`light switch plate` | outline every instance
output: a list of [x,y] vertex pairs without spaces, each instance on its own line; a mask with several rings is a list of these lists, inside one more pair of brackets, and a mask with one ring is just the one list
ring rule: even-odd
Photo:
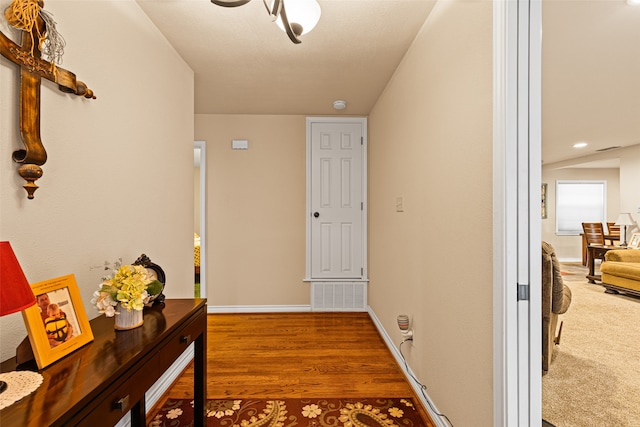
[[232,149],[237,150],[248,150],[248,140],[232,140]]

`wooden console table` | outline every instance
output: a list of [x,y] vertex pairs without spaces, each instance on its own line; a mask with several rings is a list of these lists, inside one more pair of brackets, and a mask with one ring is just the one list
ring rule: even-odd
[[[0,423],[3,427],[18,426],[79,426],[114,425],[130,411],[131,415],[131,425],[143,427],[146,423],[145,393],[186,349],[194,341],[194,406],[196,427],[205,427],[206,373],[206,299],[167,299],[164,304],[145,309],[143,326],[127,331],[114,331],[114,319],[100,316],[90,321],[94,341],[40,371],[44,378],[43,383],[36,391],[10,406],[0,411]],[[3,372],[17,370],[37,370],[35,363],[17,367],[14,358],[1,363],[0,367]]]

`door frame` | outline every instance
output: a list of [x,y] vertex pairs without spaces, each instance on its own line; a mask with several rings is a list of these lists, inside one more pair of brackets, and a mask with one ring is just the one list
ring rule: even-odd
[[311,141],[312,136],[311,131],[311,127],[313,123],[358,123],[362,126],[362,135],[363,139],[362,148],[362,201],[363,205],[362,214],[362,256],[363,272],[360,280],[366,280],[368,277],[368,225],[367,221],[368,215],[368,172],[367,168],[368,124],[366,117],[341,117],[328,116],[324,117],[306,117],[306,207],[305,211],[306,223],[306,255],[305,282],[317,281],[328,282],[337,280],[340,281],[346,281],[343,279],[316,279],[312,277],[311,256],[311,245],[312,209],[311,192],[312,188],[311,171],[312,158]]
[[200,239],[201,243],[200,250],[200,298],[206,298],[206,255],[207,251],[206,214],[207,211],[206,206],[206,193],[206,141],[198,140],[194,142],[194,150],[200,150],[200,171],[199,175],[200,183],[200,190],[199,195],[200,201],[199,205],[200,209]]
[[542,29],[541,0],[493,0],[493,16],[494,150],[494,225],[494,400],[494,426],[540,426],[542,417],[541,352],[541,219],[540,211],[541,159],[541,33]]

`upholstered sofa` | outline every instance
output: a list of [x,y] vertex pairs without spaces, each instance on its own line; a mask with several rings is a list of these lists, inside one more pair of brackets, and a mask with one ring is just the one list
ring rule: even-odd
[[558,329],[558,316],[565,313],[569,308],[571,301],[571,290],[564,283],[561,275],[559,263],[555,251],[551,245],[546,242],[542,242],[542,366],[543,374],[547,372],[551,363],[553,351],[555,344],[559,344],[562,327],[562,321]]
[[602,276],[602,284],[606,289],[606,293],[616,293],[623,292],[640,296],[640,250],[632,249],[613,250],[609,251],[605,254],[605,260],[601,263],[600,269]]

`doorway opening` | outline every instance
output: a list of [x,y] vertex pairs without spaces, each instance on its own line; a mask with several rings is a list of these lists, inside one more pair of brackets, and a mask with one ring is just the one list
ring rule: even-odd
[[205,141],[194,141],[194,298],[206,298],[206,191],[206,145]]

